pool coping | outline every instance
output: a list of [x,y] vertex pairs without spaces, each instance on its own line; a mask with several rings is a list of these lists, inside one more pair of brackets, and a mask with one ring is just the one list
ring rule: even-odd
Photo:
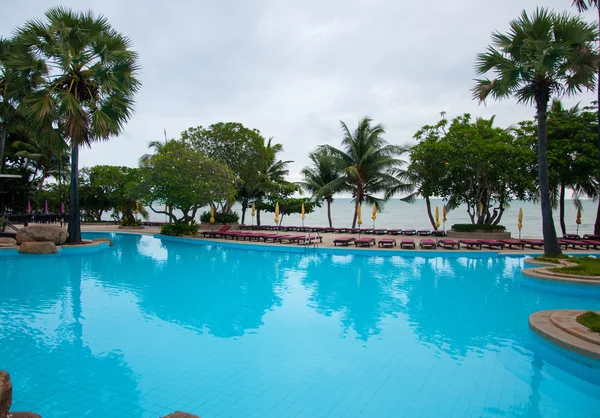
[[[587,312],[587,310],[545,310],[536,312],[530,315],[528,321],[530,329],[539,336],[555,345],[589,358],[600,360],[600,344],[593,342],[581,337],[578,332],[580,324],[573,325],[572,317]],[[558,327],[556,323],[562,321],[562,325]],[[568,332],[565,328],[569,328]]]

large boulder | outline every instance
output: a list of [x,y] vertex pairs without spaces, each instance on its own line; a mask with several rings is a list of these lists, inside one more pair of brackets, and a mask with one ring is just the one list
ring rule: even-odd
[[33,224],[26,227],[19,229],[16,236],[16,240],[19,245],[26,242],[50,241],[57,245],[61,245],[65,243],[69,236],[68,232],[56,225]]
[[15,239],[7,237],[0,237],[0,245],[16,245],[17,243]]
[[20,245],[19,249],[19,253],[26,254],[53,254],[58,251],[55,243],[50,241],[44,242],[24,242]]
[[178,411],[175,412],[170,414],[164,417],[165,418],[200,418],[199,416],[184,412]]
[[0,370],[0,418],[6,418],[12,402],[12,386],[9,375],[6,371]]

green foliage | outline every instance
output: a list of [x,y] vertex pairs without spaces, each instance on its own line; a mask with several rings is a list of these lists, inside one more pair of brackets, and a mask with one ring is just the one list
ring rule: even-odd
[[561,264],[560,260],[569,258],[567,256],[549,257],[540,256],[538,257],[533,257],[534,260],[542,262],[557,264]]
[[[167,204],[171,208],[178,209],[184,214],[179,221],[188,222],[194,219],[197,209],[216,201],[226,201],[232,199],[236,192],[237,179],[234,173],[223,164],[206,157],[192,147],[189,143],[179,140],[172,140],[167,143],[146,161],[142,162],[143,190],[145,200],[151,204],[155,202],[162,205]],[[172,220],[177,220],[171,212],[153,210],[158,213],[168,214]]]
[[415,134],[418,143],[410,149],[411,161],[408,170],[409,175],[417,187],[417,191],[424,197],[438,196],[447,200],[447,209],[452,210],[465,203],[472,223],[494,225],[499,223],[509,202],[515,199],[530,200],[535,196],[536,188],[533,179],[535,155],[529,144],[518,141],[510,131],[493,126],[494,118],[488,119],[479,118],[473,121],[468,113],[457,117],[449,122],[442,113],[442,119],[435,125],[426,125]]
[[590,311],[578,316],[576,319],[577,322],[591,330],[593,332],[600,333],[600,315],[592,311]]
[[121,223],[121,226],[128,227],[137,227],[141,226],[141,221],[137,219],[133,218],[135,219],[124,218]]
[[589,276],[600,276],[600,259],[596,258],[588,257],[570,257],[569,262],[575,263],[577,266],[567,266],[556,268],[551,268],[548,270],[558,273],[578,275]]
[[458,232],[504,232],[506,229],[506,227],[502,225],[477,224],[476,224],[452,224],[452,230]]
[[195,236],[198,232],[199,228],[199,224],[193,220],[188,222],[176,221],[173,223],[161,225],[161,234],[165,235],[178,236]]
[[[224,224],[235,223],[239,221],[239,215],[235,212],[229,212],[225,213],[221,212],[215,212],[214,217],[215,223]],[[209,211],[201,213],[200,218],[201,222],[206,223],[210,223],[210,213]]]
[[275,213],[275,207],[277,203],[279,205],[280,225],[285,215],[294,214],[300,214],[302,210],[302,204],[304,204],[305,214],[312,213],[317,203],[304,198],[286,198],[284,197],[277,200],[270,199],[265,201],[256,202],[256,208],[268,212]]

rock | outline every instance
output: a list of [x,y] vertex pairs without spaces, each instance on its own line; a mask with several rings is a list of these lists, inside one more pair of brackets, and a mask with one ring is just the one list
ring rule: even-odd
[[179,411],[174,412],[164,417],[165,418],[200,418],[199,416],[183,412]]
[[58,252],[57,248],[54,242],[24,242],[20,245],[19,249],[19,253],[26,254],[53,254]]
[[17,243],[20,244],[27,242],[46,241],[50,241],[57,245],[61,245],[65,243],[69,236],[68,232],[56,225],[33,224],[18,230],[16,237]]
[[15,239],[6,237],[0,237],[0,244],[7,245],[16,245],[17,243],[17,241]]
[[12,412],[8,414],[7,418],[42,418],[41,415],[35,413],[29,412]]
[[6,418],[12,402],[12,386],[9,374],[1,369],[0,372],[0,418]]
[[114,245],[111,239],[107,238],[94,238],[93,241],[96,242],[108,242],[110,247]]

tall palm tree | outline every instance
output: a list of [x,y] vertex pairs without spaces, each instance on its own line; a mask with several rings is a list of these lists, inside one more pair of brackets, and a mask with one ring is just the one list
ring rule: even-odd
[[519,103],[536,104],[538,133],[538,161],[540,194],[544,242],[544,253],[549,256],[561,255],[553,219],[548,177],[547,144],[547,136],[546,127],[548,102],[553,95],[567,94],[572,95],[595,86],[598,57],[593,44],[597,37],[597,31],[594,26],[585,22],[580,18],[564,14],[558,15],[543,8],[538,8],[530,17],[524,10],[520,17],[510,22],[510,30],[506,35],[495,31],[492,35],[492,44],[486,52],[477,55],[475,68],[477,75],[484,75],[490,71],[496,73],[496,79],[478,79],[473,90],[474,98],[483,102],[490,96],[495,99],[502,99],[515,95]]
[[[600,0],[573,0],[572,4],[577,8],[580,13],[584,12],[591,8],[596,8],[598,15],[598,27],[600,30]],[[598,199],[598,205],[594,229],[594,234],[600,234],[600,199]],[[597,112],[598,129],[597,146],[600,151],[600,112]],[[598,100],[599,105],[600,103],[600,88],[597,88]],[[600,64],[598,67],[598,80],[600,80]],[[600,43],[599,45],[599,57],[600,55]],[[600,159],[600,153],[598,158]],[[600,167],[600,160],[599,164]]]
[[29,71],[33,68],[42,68],[43,83],[33,91],[25,101],[28,115],[35,121],[36,127],[45,138],[53,124],[57,124],[71,148],[71,173],[69,226],[70,242],[76,243],[81,241],[78,183],[79,172],[78,168],[80,147],[89,146],[95,141],[106,140],[120,133],[133,112],[133,96],[140,86],[136,77],[137,67],[137,54],[131,50],[131,41],[113,29],[104,16],[95,16],[90,12],[74,12],[67,8],[54,7],[45,12],[46,21],[34,20],[28,21],[17,33],[15,39],[17,50],[11,65],[19,71]]
[[[166,140],[165,142],[159,141],[150,141],[147,148],[155,150],[154,151],[154,153],[156,153],[160,152],[166,143]],[[148,163],[154,154],[149,154],[147,153],[148,154],[143,154],[138,160],[140,165],[145,164],[143,163]]]
[[32,138],[28,138],[24,141],[16,141],[12,143],[12,148],[15,152],[15,156],[25,158],[31,161],[35,169],[33,181],[36,181],[36,176],[39,171],[41,176],[37,182],[38,191],[42,191],[45,180],[52,176],[58,179],[59,173],[59,163],[67,153],[67,148],[65,143],[55,145],[39,139]]
[[304,176],[304,181],[298,183],[301,188],[312,194],[314,200],[322,200],[327,202],[327,211],[329,227],[332,227],[331,208],[331,204],[333,201],[333,197],[336,191],[327,187],[327,185],[335,181],[339,176],[340,172],[334,158],[329,154],[322,150],[309,153],[309,158],[313,164],[302,169],[300,174]]
[[[340,120],[342,135],[342,145],[341,149],[328,145],[323,145],[318,149],[331,155],[335,160],[340,170],[341,176],[326,185],[328,189],[351,192],[355,203],[352,227],[356,226],[358,206],[365,202],[376,205],[381,208],[382,203],[394,194],[411,190],[411,185],[402,181],[406,174],[402,167],[405,162],[398,158],[406,152],[407,148],[389,144],[383,137],[385,130],[381,124],[372,125],[372,118],[365,117],[360,120],[356,129],[352,133],[344,122]],[[376,197],[379,193],[383,198]]]

